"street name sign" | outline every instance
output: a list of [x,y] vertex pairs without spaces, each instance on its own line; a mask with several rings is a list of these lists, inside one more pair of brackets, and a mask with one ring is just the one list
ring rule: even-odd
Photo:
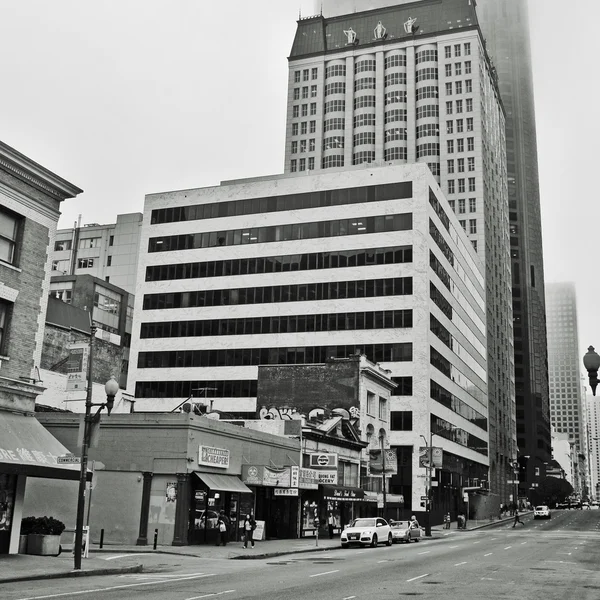
[[58,456],[56,460],[57,460],[57,464],[80,464],[81,462],[81,457],[73,455],[64,455],[62,456]]

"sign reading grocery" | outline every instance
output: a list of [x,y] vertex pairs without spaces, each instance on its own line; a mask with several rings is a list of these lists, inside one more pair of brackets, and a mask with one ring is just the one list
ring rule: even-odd
[[338,455],[333,453],[310,453],[309,456],[309,464],[311,468],[322,469],[337,469],[338,463]]
[[201,465],[223,468],[228,468],[229,466],[230,454],[228,449],[224,449],[205,446],[199,446],[199,453],[198,464]]
[[324,470],[322,471],[318,471],[318,480],[319,484],[326,485],[337,485],[338,481],[338,474],[337,470],[333,471],[328,471]]

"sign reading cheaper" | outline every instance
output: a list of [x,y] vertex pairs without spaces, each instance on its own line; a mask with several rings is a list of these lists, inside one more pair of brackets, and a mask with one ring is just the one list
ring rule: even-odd
[[205,446],[199,446],[199,453],[198,464],[203,465],[221,468],[228,468],[229,464],[230,454],[228,449],[224,449]]

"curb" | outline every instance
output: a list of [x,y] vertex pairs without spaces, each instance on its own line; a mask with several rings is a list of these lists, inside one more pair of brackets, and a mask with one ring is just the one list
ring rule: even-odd
[[125,567],[104,568],[96,569],[71,571],[24,576],[5,578],[0,578],[0,584],[28,581],[33,581],[49,579],[54,579],[76,577],[94,576],[101,575],[110,575],[142,572],[144,566],[140,565],[133,565],[135,566]]
[[285,555],[296,554],[337,550],[341,549],[341,546],[324,547],[317,547],[298,550],[282,551],[259,554],[244,554],[231,557],[230,560],[253,560],[271,558]]

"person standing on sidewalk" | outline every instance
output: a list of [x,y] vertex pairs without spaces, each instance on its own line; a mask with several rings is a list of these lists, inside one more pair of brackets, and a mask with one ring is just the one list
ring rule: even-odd
[[328,525],[329,539],[333,539],[334,535],[334,531],[335,519],[332,512],[330,512],[328,518]]
[[230,524],[229,520],[225,514],[223,510],[221,510],[218,517],[217,526],[217,547],[222,543],[223,547],[227,544]]
[[524,525],[524,522],[520,520],[518,507],[517,509],[515,506],[514,519],[513,528],[515,528],[516,524],[519,523],[523,525]]
[[256,524],[255,520],[252,515],[247,514],[243,524],[244,538],[244,549],[246,549],[250,540],[251,544],[251,547],[254,548],[255,544],[253,537],[254,530],[256,529]]

